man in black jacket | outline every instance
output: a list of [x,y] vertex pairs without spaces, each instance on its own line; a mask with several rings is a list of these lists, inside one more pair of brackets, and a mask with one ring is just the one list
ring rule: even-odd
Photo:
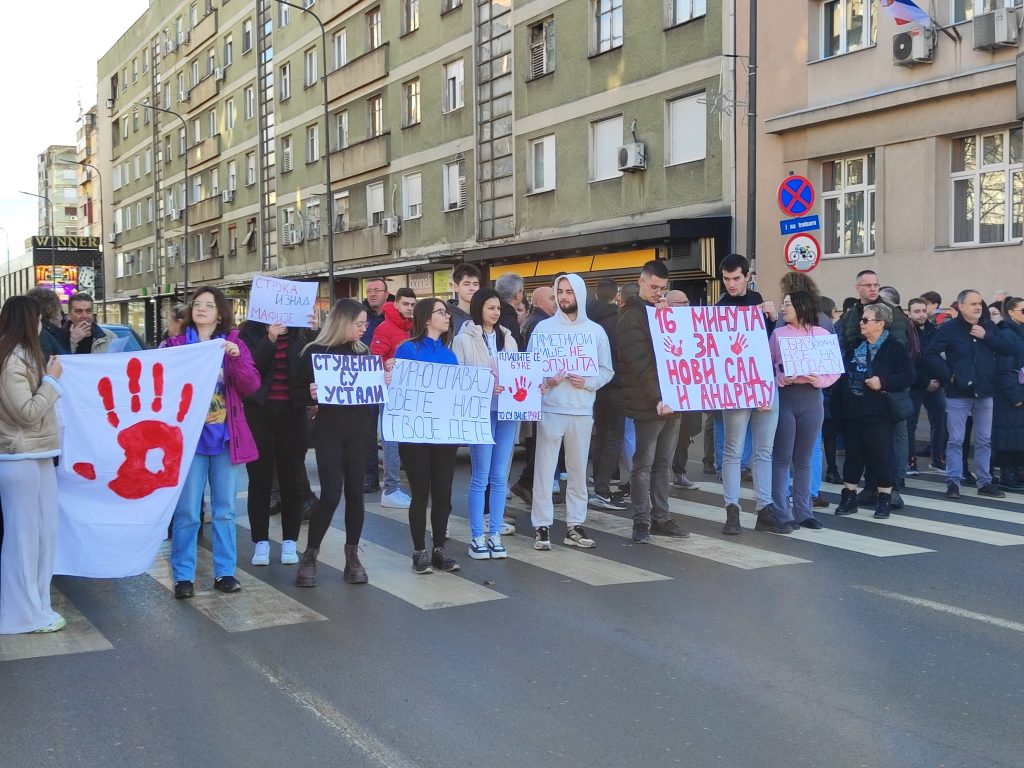
[[499,276],[494,284],[494,290],[499,294],[500,306],[499,324],[508,330],[517,344],[517,349],[525,349],[515,306],[524,299],[524,283],[522,277],[515,273],[507,273]]
[[597,391],[594,407],[594,435],[591,453],[593,466],[594,490],[587,501],[590,509],[624,511],[628,506],[619,498],[613,497],[610,488],[611,477],[618,465],[618,460],[622,449],[625,423],[625,414],[619,361],[616,343],[616,327],[618,320],[618,309],[615,300],[618,290],[614,279],[605,277],[599,280],[596,287],[596,299],[587,304],[587,313],[590,319],[601,325],[609,339],[614,375],[606,385]]
[[616,330],[618,361],[626,415],[634,420],[636,439],[630,482],[633,524],[632,539],[635,544],[649,543],[651,534],[678,537],[690,536],[671,517],[668,507],[668,498],[672,462],[678,438],[680,419],[662,400],[647,309],[656,306],[667,307],[663,297],[668,285],[668,269],[663,261],[652,260],[644,264],[639,280],[639,296],[627,299],[620,312]]
[[[940,381],[932,376],[927,366],[919,363],[916,367],[916,379],[909,391],[914,407],[914,413],[908,420],[908,431],[910,442],[908,475],[918,475],[916,459],[916,432],[922,404],[927,411],[930,429],[930,449],[931,465],[933,469],[945,471],[946,419],[946,397]],[[939,329],[929,318],[927,302],[922,298],[915,298],[908,301],[908,311],[910,319],[917,331],[922,357]]]
[[836,326],[836,330],[844,355],[849,355],[861,343],[860,320],[865,306],[883,302],[893,310],[893,326],[889,330],[890,336],[898,341],[905,347],[907,346],[907,320],[900,307],[895,307],[884,300],[880,295],[880,286],[878,275],[872,270],[864,270],[857,274],[855,286],[860,300],[841,317]]
[[999,498],[1006,496],[993,481],[990,473],[992,417],[996,354],[1008,354],[1012,351],[1008,341],[993,325],[980,294],[975,289],[962,290],[957,298],[958,316],[942,324],[924,353],[924,359],[933,377],[945,387],[948,437],[946,461],[947,498],[960,498],[959,484],[963,475],[963,447],[967,417],[972,415],[978,495]]
[[372,341],[374,332],[384,319],[383,309],[386,304],[394,300],[393,296],[389,295],[387,279],[383,277],[376,277],[368,280],[365,287],[366,295],[362,303],[367,314],[367,326],[362,337],[362,342],[368,347]]

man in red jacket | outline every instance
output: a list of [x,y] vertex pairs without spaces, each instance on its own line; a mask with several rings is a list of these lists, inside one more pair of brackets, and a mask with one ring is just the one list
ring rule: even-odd
[[[394,358],[397,347],[411,336],[413,310],[416,303],[416,294],[411,288],[404,287],[397,290],[394,302],[385,305],[383,311],[384,319],[374,332],[370,348],[371,354],[378,354],[385,363]],[[384,457],[384,476],[381,506],[400,509],[408,509],[411,499],[400,487],[399,482],[400,460],[397,442],[381,440]]]

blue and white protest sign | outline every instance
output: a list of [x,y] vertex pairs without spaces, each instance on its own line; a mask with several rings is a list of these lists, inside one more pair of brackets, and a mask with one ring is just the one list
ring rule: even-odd
[[247,319],[269,324],[281,323],[289,327],[309,327],[309,316],[314,313],[318,287],[317,282],[303,282],[284,280],[257,274],[253,279],[248,306]]
[[311,355],[318,405],[378,405],[386,402],[385,371],[384,365],[379,355],[347,355],[320,353]]

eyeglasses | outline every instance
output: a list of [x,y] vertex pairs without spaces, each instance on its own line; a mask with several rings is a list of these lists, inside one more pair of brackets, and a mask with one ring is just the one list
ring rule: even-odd
[[432,314],[439,314],[445,316],[449,316],[450,314],[448,310],[441,308],[434,310]]
[[793,306],[791,302],[787,301],[783,301],[781,305],[781,307],[785,308],[786,307],[791,307]]
[[876,318],[862,317],[859,322],[862,325],[866,324],[870,322],[881,322]]
[[877,281],[873,283],[857,283],[858,287],[869,288],[878,288],[881,286]]
[[365,321],[355,321],[354,323],[355,327],[360,328],[366,328],[368,325],[368,321],[363,320]]
[[212,310],[217,308],[216,303],[212,302],[198,302],[194,301],[191,306],[195,309],[201,309]]

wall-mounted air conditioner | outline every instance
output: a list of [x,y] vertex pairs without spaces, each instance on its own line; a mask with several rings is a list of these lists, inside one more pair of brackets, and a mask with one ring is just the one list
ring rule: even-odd
[[897,33],[893,38],[892,52],[894,65],[911,66],[921,63],[932,63],[935,46],[935,34],[933,28],[916,25],[912,25],[907,30]]
[[618,170],[624,172],[629,172],[642,171],[646,169],[646,165],[645,144],[637,142],[623,145],[618,148]]
[[222,193],[222,197],[223,201],[229,203],[234,201],[235,197],[235,189],[225,189]]
[[973,22],[974,50],[983,51],[991,51],[1003,47],[1016,47],[1019,36],[1019,30],[1016,13],[1013,8],[999,8],[991,12],[975,15]]
[[385,236],[398,236],[400,229],[400,221],[398,217],[391,216],[393,217],[385,217],[383,220],[383,231]]

